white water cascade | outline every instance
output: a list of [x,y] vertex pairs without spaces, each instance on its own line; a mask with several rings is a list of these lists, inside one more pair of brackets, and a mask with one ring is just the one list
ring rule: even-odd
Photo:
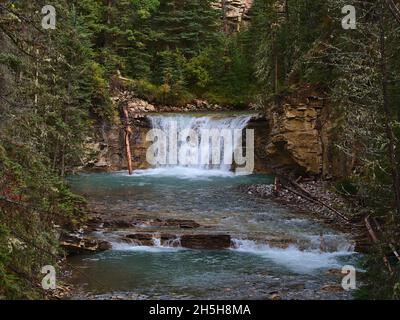
[[[148,117],[151,123],[153,131],[164,132],[166,137],[163,143],[165,144],[165,154],[163,154],[164,163],[157,163],[152,165],[157,169],[177,169],[185,171],[209,171],[209,173],[230,174],[235,165],[239,165],[237,161],[237,152],[244,162],[244,155],[246,152],[246,161],[248,156],[248,142],[250,140],[246,131],[246,137],[245,139],[243,133],[251,118],[249,115],[229,116],[202,116],[198,117],[186,115],[156,115]],[[209,136],[205,135],[206,131]]]

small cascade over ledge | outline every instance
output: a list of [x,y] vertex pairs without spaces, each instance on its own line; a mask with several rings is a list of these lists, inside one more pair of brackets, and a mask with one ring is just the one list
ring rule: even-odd
[[[148,112],[136,113],[129,109],[128,114],[131,133],[129,138],[132,166],[135,173],[147,170],[147,174],[163,174],[172,175],[175,170],[180,175],[197,176],[232,175],[244,173],[237,172],[245,166],[235,161],[234,151],[236,147],[239,160],[247,155],[246,141],[247,137],[246,133],[247,129],[254,130],[254,173],[271,173],[265,146],[267,146],[270,134],[269,120],[261,112],[245,111],[220,111],[172,112]],[[232,137],[231,151],[223,150],[224,142],[222,138],[220,157],[222,162],[213,163],[211,149],[209,157],[205,157],[205,161],[195,163],[191,157],[185,155],[186,160],[171,163],[170,158],[174,154],[169,147],[168,131],[171,123],[176,123],[177,132],[182,129],[193,130],[195,134],[200,135],[202,130],[211,128],[218,131],[227,130],[231,133],[236,131],[243,131],[241,142],[237,133],[236,140]],[[126,128],[124,123],[114,125],[104,124],[98,128],[98,137],[87,145],[88,152],[85,161],[84,171],[91,172],[105,172],[124,171],[128,169],[126,138]],[[166,158],[165,163],[150,163],[147,156],[149,148],[155,142],[148,140],[148,131],[158,129],[167,133],[165,154]],[[207,148],[202,143],[201,135],[198,139],[199,158]],[[233,159],[231,164],[223,164],[224,157],[229,158],[231,155]],[[190,143],[180,142],[180,147],[190,147]]]
[[[156,168],[183,168],[186,170],[200,170],[226,172],[235,171],[240,174],[243,170],[237,167],[245,167],[250,164],[246,169],[251,169],[246,173],[252,173],[254,166],[254,133],[250,130],[245,130],[252,118],[252,115],[239,115],[233,116],[223,115],[204,116],[160,114],[162,115],[148,115],[152,130],[155,136],[153,141],[159,145],[153,148],[154,154],[157,159],[153,161],[152,165]],[[163,137],[159,137],[161,133],[165,133]]]

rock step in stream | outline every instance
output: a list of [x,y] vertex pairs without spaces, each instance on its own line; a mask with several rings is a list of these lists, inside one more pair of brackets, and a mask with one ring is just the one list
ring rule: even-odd
[[[118,238],[117,242],[127,243],[136,246],[153,246],[180,247],[192,249],[207,250],[220,250],[229,249],[232,245],[231,235],[227,234],[199,233],[182,234],[178,233],[174,234],[162,232],[136,232],[128,233]],[[99,218],[92,218],[89,222],[86,228],[92,231],[108,230],[111,234],[116,231],[127,230],[131,230],[138,227],[141,228],[152,227],[161,228],[170,227],[189,230],[201,227],[201,225],[193,220],[177,219],[136,219],[128,221],[124,220],[106,221],[102,222]],[[73,255],[100,252],[112,249],[112,243],[109,241],[90,236],[84,236],[80,234],[62,234],[60,238],[61,247],[63,247],[67,254]]]
[[178,235],[164,234],[138,233],[126,235],[122,240],[128,243],[131,243],[135,245],[150,246],[160,245],[163,246],[180,247],[192,249],[209,250],[218,250],[229,249],[231,246],[231,236],[226,234],[187,234],[179,236]]

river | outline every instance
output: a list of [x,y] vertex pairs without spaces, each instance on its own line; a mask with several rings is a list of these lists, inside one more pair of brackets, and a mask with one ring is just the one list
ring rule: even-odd
[[[356,265],[359,258],[350,235],[339,232],[313,217],[290,210],[270,200],[256,197],[243,191],[242,185],[272,183],[273,179],[267,175],[238,175],[225,167],[183,166],[158,166],[145,170],[138,170],[131,176],[124,172],[76,175],[69,178],[73,190],[88,199],[90,208],[99,215],[112,220],[135,218],[147,222],[169,219],[195,221],[199,225],[194,228],[184,228],[174,225],[161,226],[150,223],[137,224],[129,228],[103,228],[94,232],[92,236],[112,242],[112,249],[101,253],[70,257],[69,262],[73,265],[72,282],[79,288],[76,298],[167,299],[266,299],[277,297],[284,299],[351,299],[351,293],[340,289],[341,278],[340,271],[343,265]],[[179,237],[185,234],[227,234],[232,238],[230,247],[223,250],[198,250],[185,248],[180,245]],[[129,243],[121,240],[126,234],[141,232],[153,235],[152,244]],[[176,235],[176,241],[163,243],[160,236],[164,233]],[[235,125],[246,126],[240,120]],[[160,126],[159,118],[155,123]]]

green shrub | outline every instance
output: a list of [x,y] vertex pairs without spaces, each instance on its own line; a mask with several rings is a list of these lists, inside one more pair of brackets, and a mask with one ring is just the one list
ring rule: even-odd
[[85,218],[85,203],[84,199],[73,194],[61,179],[50,170],[41,157],[28,147],[4,142],[0,146],[0,297],[8,299],[32,299],[43,298],[43,292],[40,288],[41,268],[46,265],[58,266],[55,256],[59,251],[55,225],[59,225],[68,229],[76,228]]

